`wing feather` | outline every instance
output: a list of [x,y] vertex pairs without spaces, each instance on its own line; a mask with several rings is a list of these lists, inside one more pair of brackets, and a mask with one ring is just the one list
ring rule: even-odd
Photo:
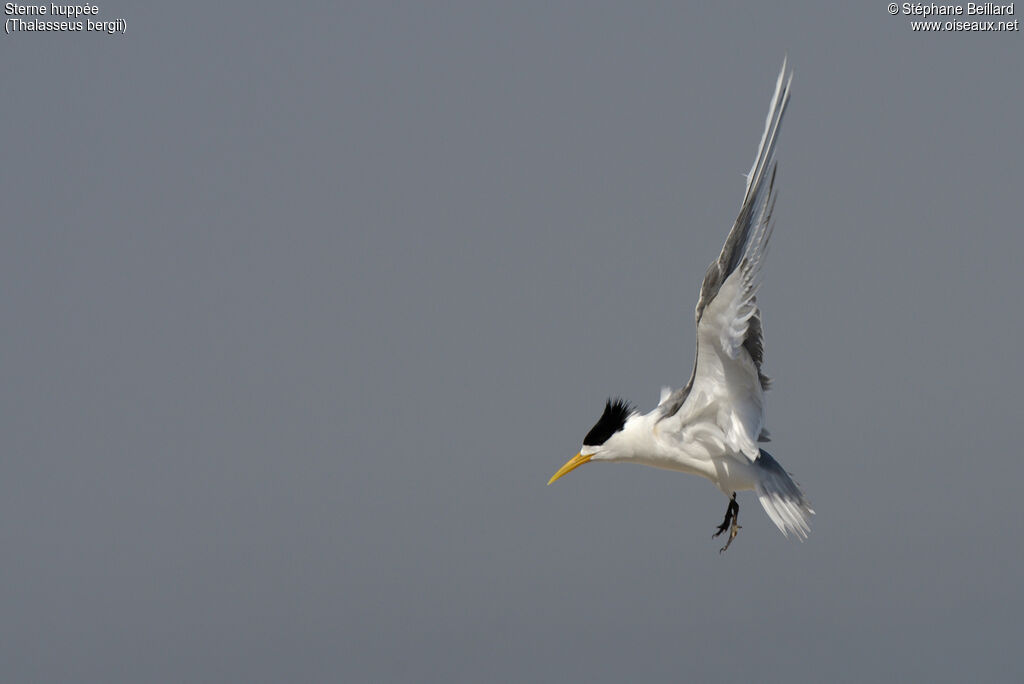
[[707,269],[696,308],[697,346],[695,363],[688,384],[661,401],[663,420],[682,411],[684,419],[710,413],[724,433],[727,444],[753,461],[760,454],[756,443],[762,436],[764,426],[763,393],[770,381],[761,371],[764,356],[763,325],[756,298],[763,276],[762,267],[773,228],[772,215],[776,198],[774,184],[776,171],[775,152],[778,135],[789,98],[791,79],[785,60],[777,80],[760,145],[747,179],[744,197],[739,214],[727,237],[720,255]]

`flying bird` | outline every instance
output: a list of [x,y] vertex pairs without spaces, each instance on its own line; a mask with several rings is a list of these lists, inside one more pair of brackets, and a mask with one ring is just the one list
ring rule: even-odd
[[784,61],[774,91],[756,158],[746,179],[746,188],[740,211],[726,239],[721,254],[706,270],[695,311],[697,339],[695,364],[688,382],[680,389],[663,388],[658,406],[644,415],[623,399],[609,399],[599,420],[585,437],[580,451],[554,474],[548,485],[587,462],[630,462],[703,476],[717,486],[729,500],[725,517],[712,536],[730,533],[720,552],[727,550],[739,531],[737,491],[753,490],[770,519],[784,535],[807,539],[810,515],[815,514],[799,485],[760,444],[770,440],[765,425],[765,394],[770,382],[762,371],[764,352],[762,318],[756,297],[762,278],[762,267],[773,228],[772,213],[775,201],[776,143],[789,98],[792,75]]

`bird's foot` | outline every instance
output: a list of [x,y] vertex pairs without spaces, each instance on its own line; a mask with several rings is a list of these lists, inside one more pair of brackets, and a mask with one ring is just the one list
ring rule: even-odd
[[734,518],[730,531],[730,535],[725,545],[721,549],[720,547],[719,553],[722,553],[728,549],[732,542],[736,537],[741,526],[738,525]]
[[718,527],[716,532],[713,534],[713,538],[720,536],[729,528],[730,534],[727,542],[720,550],[721,553],[728,549],[738,532],[742,528],[738,524],[738,505],[735,492],[733,492],[727,510],[723,523]]

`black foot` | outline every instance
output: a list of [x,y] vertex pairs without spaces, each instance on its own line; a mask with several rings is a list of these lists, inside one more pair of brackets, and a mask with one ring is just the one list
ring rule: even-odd
[[718,527],[716,532],[713,534],[713,538],[720,536],[728,529],[730,530],[729,538],[726,544],[720,550],[721,553],[728,549],[738,532],[742,528],[738,524],[738,504],[736,501],[736,493],[733,491],[723,523]]

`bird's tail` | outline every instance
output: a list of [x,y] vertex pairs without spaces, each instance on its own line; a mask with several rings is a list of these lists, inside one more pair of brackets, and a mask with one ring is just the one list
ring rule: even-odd
[[755,490],[762,506],[769,517],[786,537],[791,533],[801,540],[806,539],[810,530],[809,517],[815,513],[800,487],[769,453],[761,448],[759,456],[753,464],[757,470],[758,480]]

